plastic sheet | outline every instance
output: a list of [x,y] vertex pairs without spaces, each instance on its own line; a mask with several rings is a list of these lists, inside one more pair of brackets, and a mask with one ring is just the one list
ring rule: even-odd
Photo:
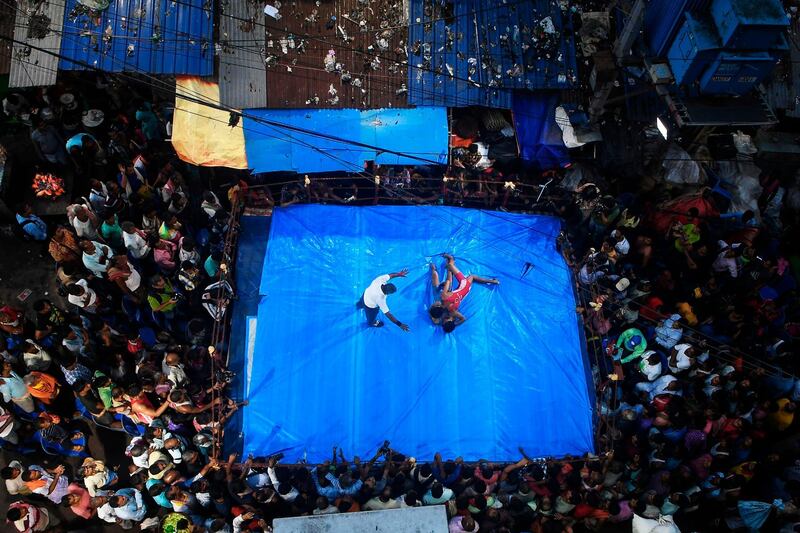
[[[466,460],[517,460],[521,444],[531,456],[579,454],[592,450],[592,405],[569,271],[554,246],[560,222],[548,217],[431,206],[356,207],[305,205],[274,210],[260,290],[255,355],[249,380],[250,406],[243,410],[244,452],[262,455],[284,451],[288,460],[319,462],[330,457],[331,446],[340,446],[347,455],[369,456],[388,438],[394,448],[426,461],[439,451],[446,457],[462,456]],[[449,336],[429,321],[426,308],[435,300],[428,266],[433,260],[443,272],[443,260],[437,253],[453,252],[462,271],[501,279],[499,287],[476,284],[460,308],[469,319]],[[412,328],[407,334],[389,322],[382,328],[369,328],[356,304],[373,277],[408,267],[408,277],[393,280],[399,290],[387,300],[392,313]]]
[[[362,169],[364,162],[370,159],[381,165],[410,165],[425,164],[421,160],[447,162],[448,140],[447,109],[443,107],[425,107],[414,109],[381,109],[373,110],[339,109],[250,109],[243,120],[248,161],[254,173],[281,171],[294,171],[302,173],[341,171],[353,172]],[[356,146],[348,143],[269,125],[258,119],[267,120],[326,135],[360,142],[364,144],[409,155],[403,156]]]
[[[176,78],[176,94],[172,141],[173,146],[180,159],[194,165],[203,166],[221,166],[239,169],[248,169],[245,147],[245,137],[241,121],[234,127],[229,127],[230,113],[198,103],[194,100],[213,102],[218,104],[221,98],[218,83],[204,81],[197,77],[186,76]],[[193,100],[184,99],[180,96],[185,95]]]

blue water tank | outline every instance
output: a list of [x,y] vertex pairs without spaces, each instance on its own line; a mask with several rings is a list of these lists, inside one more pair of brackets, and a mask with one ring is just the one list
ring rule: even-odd
[[687,13],[685,22],[678,32],[669,50],[667,58],[677,84],[691,84],[698,80],[708,65],[718,57],[721,48],[718,35],[712,21],[707,17],[696,18]]
[[720,52],[716,58],[709,64],[699,79],[699,89],[702,94],[711,95],[733,95],[738,96],[748,93],[759,83],[771,73],[775,66],[775,60],[769,52]]
[[711,15],[720,37],[722,47],[729,48],[759,50],[769,50],[780,46],[784,43],[783,34],[790,24],[780,0],[713,0],[711,7]]
[[685,13],[694,14],[707,12],[711,4],[711,0],[648,0],[645,10],[644,20],[643,37],[651,54],[656,57],[664,57],[667,53],[676,34],[685,21]]

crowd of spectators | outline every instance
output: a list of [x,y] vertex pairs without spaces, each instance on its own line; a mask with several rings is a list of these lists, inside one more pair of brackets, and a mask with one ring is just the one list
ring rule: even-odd
[[[752,211],[729,214],[725,198],[705,188],[674,189],[669,198],[613,183],[587,183],[560,172],[533,178],[492,170],[449,169],[444,178],[429,169],[368,168],[372,181],[357,177],[330,181],[303,177],[274,191],[252,188],[249,197],[270,206],[302,202],[371,203],[382,201],[548,211],[565,219],[561,249],[574,270],[598,391],[598,454],[549,460],[521,455],[517,464],[467,463],[458,457],[419,462],[386,444],[365,462],[334,448],[331,459],[320,465],[282,465],[280,456],[254,458],[222,457],[213,443],[241,403],[225,397],[227,374],[214,375],[211,364],[223,368],[220,348],[208,350],[213,319],[223,319],[213,286],[226,266],[225,237],[230,228],[232,204],[242,198],[205,187],[195,169],[169,158],[167,111],[125,94],[126,88],[100,80],[92,91],[60,86],[47,93],[16,95],[12,112],[28,123],[42,167],[58,175],[74,174],[74,201],[59,224],[45,223],[25,204],[17,210],[20,236],[45,242],[54,262],[61,299],[37,299],[30,313],[7,304],[0,308],[1,393],[0,434],[5,452],[18,454],[0,470],[11,501],[5,517],[19,532],[104,522],[124,529],[225,532],[268,530],[274,517],[446,505],[451,532],[594,531],[673,524],[686,531],[735,530],[748,527],[796,531],[800,479],[794,414],[800,390],[794,377],[798,314],[796,287],[800,257],[789,237],[798,215],[786,206],[777,222]],[[125,462],[112,464],[105,449],[91,449],[88,434],[126,434]],[[760,205],[766,208],[787,194],[766,176]]]

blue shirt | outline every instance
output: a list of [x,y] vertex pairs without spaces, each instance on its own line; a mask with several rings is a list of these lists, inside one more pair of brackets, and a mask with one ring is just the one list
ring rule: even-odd
[[22,379],[12,370],[9,377],[0,377],[5,382],[0,385],[0,393],[2,393],[3,399],[5,402],[9,402],[14,398],[21,398],[28,394],[28,390]]
[[16,219],[22,228],[23,231],[36,241],[43,241],[47,239],[47,226],[45,222],[36,215],[30,215],[24,218],[21,214],[16,214]]
[[[172,505],[166,494],[168,488],[165,484],[165,490],[159,494],[153,497],[154,501],[160,506],[168,509],[172,509]],[[145,486],[149,489],[153,486],[159,484],[164,484],[159,480],[153,479],[149,479],[145,482]]]
[[147,510],[142,498],[141,494],[138,490],[131,488],[124,488],[116,491],[115,496],[126,496],[127,502],[123,505],[113,509],[116,516],[123,520],[131,520],[136,522],[140,522],[145,518]]
[[83,138],[86,137],[96,142],[96,139],[92,135],[84,133],[79,133],[69,138],[66,143],[66,149],[69,154],[71,148],[76,147],[82,151],[83,147]]
[[660,345],[668,349],[672,349],[682,337],[683,329],[680,328],[676,329],[672,326],[681,318],[679,314],[673,314],[669,318],[664,320],[663,325],[655,328],[656,336],[656,342]]

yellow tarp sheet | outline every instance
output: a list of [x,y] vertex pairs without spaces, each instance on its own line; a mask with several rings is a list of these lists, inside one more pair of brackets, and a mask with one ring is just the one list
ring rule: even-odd
[[200,166],[217,166],[240,169],[248,169],[245,147],[244,131],[242,127],[242,120],[234,127],[228,126],[230,116],[229,112],[210,107],[181,97],[182,95],[197,100],[219,104],[220,98],[218,83],[203,81],[199,77],[185,76],[176,78],[176,97],[172,136],[172,144],[180,159],[189,163]]

